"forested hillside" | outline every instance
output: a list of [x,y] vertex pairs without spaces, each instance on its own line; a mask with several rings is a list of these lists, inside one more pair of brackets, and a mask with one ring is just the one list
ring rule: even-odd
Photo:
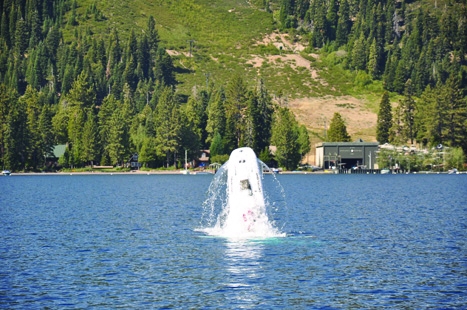
[[[60,162],[65,167],[80,167],[92,164],[123,164],[135,153],[139,153],[139,161],[149,168],[177,164],[187,149],[191,158],[196,158],[200,149],[211,148],[211,155],[221,159],[237,146],[251,146],[266,162],[270,157],[266,147],[273,143],[278,149],[275,160],[282,166],[292,170],[309,150],[307,124],[298,124],[287,105],[287,99],[308,95],[346,94],[357,84],[359,91],[381,97],[382,91],[373,91],[373,85],[382,85],[383,89],[402,98],[392,115],[387,142],[407,143],[416,142],[429,146],[441,143],[467,150],[466,65],[467,34],[466,5],[461,1],[336,1],[332,0],[230,1],[192,1],[116,2],[92,1],[10,0],[1,2],[0,37],[0,141],[2,166],[14,170],[42,170],[55,144],[67,144],[67,150]],[[259,67],[251,62],[252,57],[265,57],[297,54],[321,71],[321,80],[317,81],[309,72],[285,63],[263,61]],[[274,33],[288,35],[291,41],[305,47],[297,51],[262,39]],[[337,81],[340,76],[348,77],[346,82]]]

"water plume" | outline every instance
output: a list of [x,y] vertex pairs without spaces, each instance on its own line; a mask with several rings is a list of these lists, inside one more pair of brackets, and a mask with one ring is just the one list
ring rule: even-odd
[[251,148],[245,147],[234,150],[231,154],[229,160],[219,169],[210,185],[208,192],[208,197],[204,203],[204,208],[202,222],[204,232],[210,235],[236,239],[281,237],[286,235],[278,230],[271,218],[273,210],[271,210],[270,205],[265,197],[266,194],[263,185],[263,167],[268,167],[258,159]]

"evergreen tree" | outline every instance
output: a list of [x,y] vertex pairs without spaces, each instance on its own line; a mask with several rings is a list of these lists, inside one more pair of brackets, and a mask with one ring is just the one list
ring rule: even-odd
[[170,88],[166,88],[162,93],[155,111],[156,116],[155,120],[156,136],[156,146],[159,156],[166,156],[167,169],[169,167],[171,154],[172,156],[179,147],[180,135],[180,127],[179,109],[178,104],[172,91]]
[[350,17],[349,6],[348,1],[346,0],[342,0],[339,7],[338,21],[336,29],[336,42],[338,47],[346,44],[349,35],[351,30],[352,24]]
[[156,28],[156,22],[153,16],[151,15],[148,20],[147,29],[147,35],[149,47],[154,56],[158,48],[159,42],[160,40],[158,32]]
[[11,128],[9,127],[9,123],[10,119],[9,114],[18,99],[17,92],[7,88],[5,84],[0,84],[0,144],[1,160],[2,166],[8,169],[14,169],[9,165],[14,158],[9,159],[9,163],[5,163],[5,158],[6,154],[14,154],[7,151],[7,145],[11,145],[11,141],[7,141],[7,137],[13,133]]
[[443,129],[443,140],[447,142],[449,145],[454,147],[459,146],[467,150],[467,141],[466,143],[467,131],[466,127],[467,121],[467,101],[465,96],[463,96],[459,79],[455,76],[451,75],[446,82],[446,83],[441,89],[438,95],[443,103],[440,107],[444,109],[446,119],[445,124],[447,125]]
[[377,141],[381,144],[388,143],[389,139],[390,130],[392,126],[392,111],[391,104],[389,100],[389,93],[384,91],[379,107],[378,116],[377,121],[376,136]]
[[335,0],[330,0],[328,3],[328,7],[326,16],[327,30],[329,42],[335,40],[336,36],[336,31],[338,20],[338,11],[339,7],[337,1]]
[[222,138],[218,131],[216,132],[212,140],[210,148],[210,156],[213,157],[219,155],[223,155],[224,153],[224,148]]
[[396,145],[401,145],[405,144],[407,140],[405,134],[404,129],[404,123],[403,121],[404,117],[402,103],[401,103],[394,109],[392,126],[391,127],[389,133],[389,142]]
[[189,121],[192,125],[192,130],[196,133],[198,142],[199,141],[203,147],[204,143],[207,139],[207,133],[206,129],[207,125],[207,117],[208,119],[207,111],[209,96],[207,92],[203,90],[198,92],[196,89],[190,97],[186,106],[186,115]]
[[279,107],[276,111],[272,129],[272,134],[271,141],[272,145],[276,146],[275,158],[279,165],[279,166],[284,167],[288,170],[296,169],[301,158],[300,151],[300,145],[298,140],[299,136],[298,124],[290,110],[284,107]]
[[27,144],[27,157],[26,161],[28,167],[36,170],[43,161],[44,155],[42,148],[42,139],[41,135],[39,131],[39,118],[41,110],[39,99],[40,94],[34,89],[30,86],[28,86],[25,93],[19,100],[26,108],[27,118],[27,137],[24,138]]
[[193,118],[187,113],[187,109],[182,109],[182,113],[180,113],[179,122],[180,120],[179,139],[179,145],[176,151],[180,154],[184,154],[186,150],[188,158],[197,158],[199,155],[199,149],[204,148],[204,144],[200,140],[200,136],[198,131],[194,124],[195,118]]
[[171,57],[167,53],[164,48],[160,47],[157,51],[156,58],[155,73],[154,73],[156,81],[165,86],[175,86],[176,82],[174,71],[174,66]]
[[362,33],[362,35],[354,42],[354,44],[352,52],[352,68],[355,70],[365,70],[366,68],[367,57],[366,54],[366,47],[365,40]]
[[228,83],[226,91],[226,112],[227,122],[232,128],[226,128],[230,131],[229,133],[234,139],[234,143],[233,147],[235,148],[243,146],[244,141],[244,135],[246,126],[247,114],[247,88],[246,84],[244,80],[240,75],[235,75],[232,80]]
[[314,47],[323,47],[326,42],[329,38],[328,22],[326,19],[326,6],[323,0],[315,0],[315,14],[313,18],[313,30],[311,38],[311,45]]
[[25,170],[27,161],[29,145],[29,134],[27,120],[27,106],[23,100],[18,100],[18,101],[10,105],[5,126],[4,137],[4,164],[7,169],[14,171]]
[[300,125],[299,128],[299,133],[298,142],[300,146],[300,153],[301,157],[303,157],[310,152],[311,148],[310,139],[308,133],[308,131],[305,125]]
[[375,39],[373,39],[369,51],[369,58],[367,66],[367,69],[372,79],[375,79],[379,77],[380,73],[379,74],[378,59],[377,48]]
[[96,118],[92,110],[87,110],[86,121],[83,130],[82,143],[83,147],[82,158],[83,162],[89,163],[90,162],[92,166],[97,158],[98,153],[97,150],[97,145],[98,139],[97,132],[97,125]]
[[118,108],[120,104],[115,98],[115,97],[111,94],[104,98],[103,102],[99,110],[98,117],[98,128],[99,138],[100,142],[101,164],[111,164],[109,151],[112,137],[111,139],[112,118],[113,114]]
[[412,82],[409,78],[405,85],[404,96],[401,103],[403,110],[404,120],[403,118],[404,126],[404,133],[405,141],[409,140],[411,144],[413,144],[416,136],[415,127],[415,112],[416,114],[415,107],[416,107],[414,98],[413,97],[413,91]]
[[331,120],[329,129],[327,133],[327,140],[330,142],[350,142],[351,138],[348,133],[347,130],[345,123],[340,113],[336,112],[335,112],[332,119]]
[[220,89],[215,91],[210,97],[210,101],[208,107],[208,117],[207,121],[206,130],[208,134],[206,141],[206,143],[210,143],[216,134],[217,132],[221,137],[225,134],[226,126],[225,98],[224,90]]
[[270,143],[272,120],[274,111],[272,105],[271,99],[264,85],[264,81],[261,80],[258,88],[254,92],[250,92],[247,106],[248,118],[251,125],[251,139],[252,141],[251,146],[258,155],[263,150],[268,147]]
[[130,122],[132,115],[130,101],[126,98],[123,105],[117,105],[117,109],[113,113],[109,121],[108,136],[109,134],[109,142],[107,145],[107,151],[109,155],[110,161],[112,164],[123,165],[124,163],[129,157],[131,153],[130,148]]
[[28,45],[28,32],[27,25],[23,18],[22,18],[18,20],[14,37],[15,39],[15,50],[17,55],[22,58],[27,49]]
[[415,112],[414,122],[416,129],[416,140],[424,146],[430,145],[432,140],[431,133],[432,121],[435,115],[434,108],[436,105],[436,95],[433,89],[429,85],[425,90],[420,97],[420,100],[416,102],[416,107]]
[[41,111],[39,118],[39,131],[41,138],[41,154],[43,153],[45,158],[53,156],[54,140],[53,130],[52,123],[52,119],[53,115],[51,109],[47,105],[43,105]]

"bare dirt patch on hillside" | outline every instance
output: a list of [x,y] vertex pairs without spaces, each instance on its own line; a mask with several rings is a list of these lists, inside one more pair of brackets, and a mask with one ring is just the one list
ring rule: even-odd
[[[329,128],[330,121],[336,111],[341,114],[346,123],[347,129],[353,140],[360,138],[366,141],[375,141],[375,132],[377,115],[366,108],[363,100],[350,96],[327,96],[323,97],[294,99],[289,102],[289,106],[296,116],[298,121],[306,126],[309,130],[323,135],[325,127]],[[328,86],[328,82],[320,78],[319,71],[313,67],[312,62],[305,58],[300,54],[307,47],[297,40],[293,40],[286,34],[282,34],[275,32],[270,34],[265,35],[261,41],[255,43],[259,45],[266,45],[273,44],[278,50],[283,49],[281,55],[272,55],[265,57],[254,55],[246,62],[258,68],[265,62],[279,67],[287,65],[294,69],[301,67],[306,68],[313,80],[319,81],[321,85]],[[319,55],[315,54],[308,54],[312,57],[319,60]]]
[[328,129],[331,120],[335,112],[340,113],[345,121],[347,129],[353,140],[360,138],[366,141],[375,141],[375,131],[377,118],[376,114],[366,109],[364,101],[360,99],[350,96],[325,96],[327,97],[309,98],[303,98],[291,100],[289,104],[290,109],[294,112],[299,123],[304,124],[310,130],[320,134],[324,133],[325,125]]
[[[310,73],[311,78],[315,80],[319,80],[319,75],[317,70],[311,66],[311,62],[307,59],[301,56],[300,54],[305,48],[305,46],[299,42],[292,42],[289,38],[287,34],[280,34],[275,32],[265,36],[262,41],[255,42],[259,45],[267,45],[272,44],[279,50],[284,51],[279,55],[272,55],[263,57],[258,55],[251,55],[251,59],[247,60],[246,63],[253,65],[254,68],[258,68],[262,66],[264,62],[274,64],[279,67],[287,64],[292,68],[296,70],[299,67],[306,68]],[[314,54],[309,55],[317,59],[318,55]],[[326,85],[326,81],[320,80],[323,85]]]

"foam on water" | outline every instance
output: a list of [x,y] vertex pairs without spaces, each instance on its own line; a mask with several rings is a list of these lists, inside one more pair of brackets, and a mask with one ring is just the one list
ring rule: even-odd
[[204,203],[203,221],[202,225],[205,226],[201,230],[209,235],[224,237],[231,239],[242,239],[261,238],[282,237],[286,235],[280,232],[275,226],[273,221],[270,218],[272,211],[265,197],[265,191],[263,184],[262,162],[257,159],[253,150],[249,148],[240,148],[233,151],[228,162],[223,165],[216,174],[212,182],[208,191],[208,197]]

